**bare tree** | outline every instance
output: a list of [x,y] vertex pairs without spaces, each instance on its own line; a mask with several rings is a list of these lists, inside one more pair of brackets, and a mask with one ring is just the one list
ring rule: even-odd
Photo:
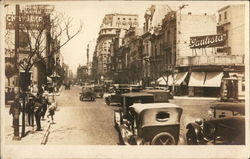
[[[25,134],[25,115],[24,117],[25,109],[26,92],[29,84],[29,72],[32,68],[32,67],[40,62],[48,63],[50,59],[54,59],[54,55],[65,45],[76,36],[79,34],[82,29],[82,22],[79,23],[79,27],[75,28],[72,23],[73,19],[65,14],[56,12],[53,6],[48,12],[45,11],[47,6],[46,5],[43,11],[43,7],[38,14],[30,14],[24,10],[19,13],[19,18],[16,14],[16,16],[19,20],[19,29],[18,27],[20,38],[21,40],[18,45],[19,49],[17,61],[17,66],[24,70],[24,78],[25,78],[23,86],[21,89],[23,93],[22,95],[23,99],[23,107],[22,130],[22,136],[26,135]],[[8,37],[11,31],[7,31],[5,39],[6,45],[7,47],[14,44],[13,39]],[[36,21],[31,21],[32,18],[36,18]],[[38,5],[34,7],[42,7]]]

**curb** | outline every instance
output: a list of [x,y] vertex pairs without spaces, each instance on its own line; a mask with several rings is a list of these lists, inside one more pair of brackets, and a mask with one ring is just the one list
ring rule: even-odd
[[49,128],[50,130],[51,124],[52,123],[50,123],[46,131],[42,140],[41,145],[46,145],[46,143],[48,139],[48,137],[50,133]]

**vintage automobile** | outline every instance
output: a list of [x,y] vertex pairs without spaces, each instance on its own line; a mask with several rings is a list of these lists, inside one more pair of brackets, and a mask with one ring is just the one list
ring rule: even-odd
[[112,93],[109,95],[105,97],[105,101],[107,105],[115,104],[117,105],[121,105],[121,95],[125,93],[132,92],[138,92],[142,89],[141,88],[140,86],[133,85],[124,84],[120,85],[114,85],[115,87],[114,93]]
[[153,94],[154,98],[154,102],[156,103],[157,102],[169,102],[169,91],[165,90],[155,89],[144,89],[146,90],[142,90],[142,92],[149,93],[149,94]]
[[176,145],[179,139],[180,125],[180,120],[182,112],[182,108],[174,104],[166,103],[153,103],[153,95],[146,93],[134,93],[134,94],[123,96],[123,101],[122,105],[123,107],[118,110],[114,110],[114,125],[120,133],[121,142],[126,145]]
[[82,87],[82,92],[80,94],[80,101],[86,100],[95,101],[95,97],[94,88],[91,86],[86,86]]
[[228,103],[217,103],[210,107],[214,112],[209,111],[210,117],[211,115],[210,119],[196,119],[194,123],[190,123],[186,126],[187,130],[186,134],[187,144],[192,145],[208,145],[212,144],[217,145],[241,145],[245,144],[245,105],[242,103]]
[[96,98],[97,97],[103,98],[104,92],[103,86],[101,85],[94,85],[94,90]]

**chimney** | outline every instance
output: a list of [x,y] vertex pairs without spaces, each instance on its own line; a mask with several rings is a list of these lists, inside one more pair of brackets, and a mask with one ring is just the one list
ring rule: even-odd
[[189,12],[188,11],[188,15],[191,15],[193,13]]

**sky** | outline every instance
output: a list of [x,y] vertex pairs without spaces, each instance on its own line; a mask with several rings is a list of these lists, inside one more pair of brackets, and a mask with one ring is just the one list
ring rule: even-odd
[[[75,74],[78,67],[80,63],[81,65],[86,64],[87,60],[86,54],[87,44],[91,45],[90,46],[90,61],[92,61],[92,57],[99,31],[102,20],[106,14],[115,13],[124,13],[139,14],[139,27],[143,28],[144,16],[146,9],[150,7],[152,4],[159,5],[169,5],[172,10],[177,10],[179,6],[184,4],[188,4],[188,6],[182,10],[182,13],[192,12],[192,14],[204,14],[204,13],[217,15],[217,11],[221,8],[229,4],[241,3],[242,2],[218,1],[192,1],[194,2],[186,1],[71,1],[65,2],[59,1],[61,2],[46,2],[46,4],[51,4],[55,5],[56,11],[64,13],[74,18],[73,19],[74,28],[78,28],[81,20],[83,24],[83,28],[81,32],[73,39],[60,49],[63,56],[64,61]],[[45,3],[44,1],[39,3]]]

